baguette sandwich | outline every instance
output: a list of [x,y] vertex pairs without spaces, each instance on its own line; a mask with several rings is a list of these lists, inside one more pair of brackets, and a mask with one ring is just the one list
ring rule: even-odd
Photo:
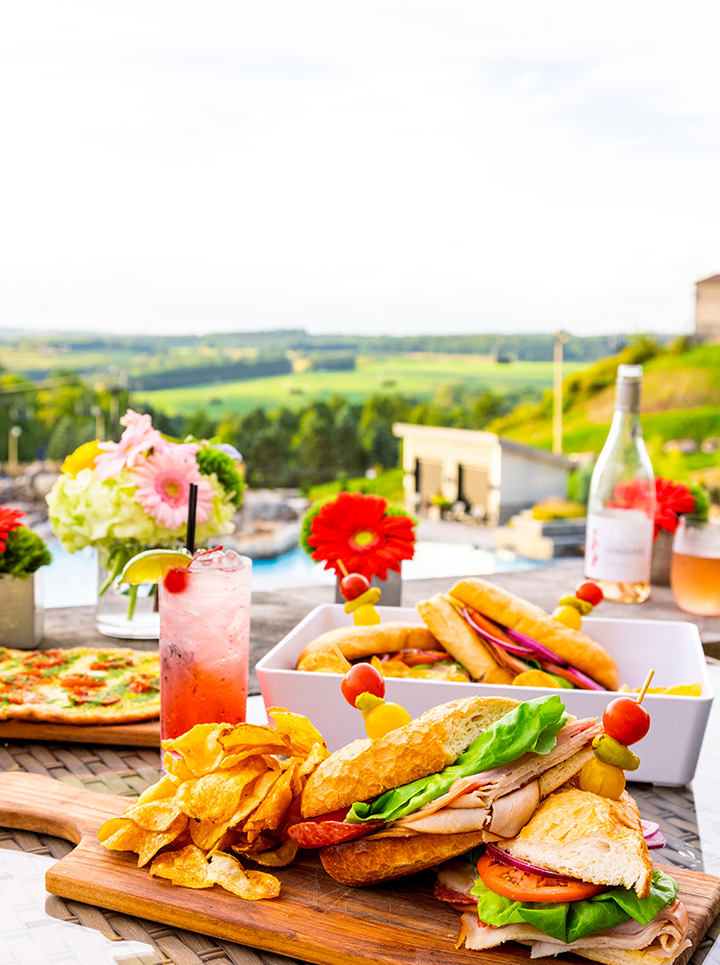
[[511,699],[472,697],[449,702],[375,740],[358,740],[325,759],[307,781],[301,799],[301,820],[289,829],[289,836],[301,847],[318,847],[326,871],[337,880],[357,887],[426,869],[486,842],[513,838],[534,813],[540,800],[574,776],[592,754],[591,742],[602,731],[596,719],[576,720],[568,718],[558,694],[520,703]]
[[585,634],[565,627],[538,607],[503,589],[479,578],[468,578],[455,584],[447,595],[437,594],[417,604],[417,609],[433,635],[452,656],[468,669],[475,680],[495,684],[511,683],[514,677],[532,668],[544,670],[557,680],[558,685],[597,690],[616,690],[620,682],[616,663],[606,649]]
[[401,677],[468,682],[471,676],[441,645],[426,626],[409,624],[399,621],[388,621],[376,625],[339,627],[325,632],[305,647],[297,661],[296,670],[345,674],[348,663],[369,660],[385,677]]
[[567,952],[610,965],[669,965],[689,944],[687,910],[677,897],[678,885],[669,875],[653,870],[636,803],[625,791],[617,802],[569,785],[548,796],[513,841],[488,846],[479,860],[453,861],[440,870],[434,895],[463,911],[463,935],[467,948],[483,951],[513,940],[531,946],[531,958],[548,957]]

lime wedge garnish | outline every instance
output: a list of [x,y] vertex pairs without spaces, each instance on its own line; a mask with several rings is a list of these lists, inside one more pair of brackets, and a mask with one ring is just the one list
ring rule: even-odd
[[188,567],[192,559],[192,555],[185,549],[170,550],[156,549],[151,549],[138,554],[128,561],[121,574],[119,582],[132,584],[157,583],[170,568],[177,567]]

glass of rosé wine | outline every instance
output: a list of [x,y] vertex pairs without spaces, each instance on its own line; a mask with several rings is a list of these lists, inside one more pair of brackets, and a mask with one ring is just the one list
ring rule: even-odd
[[703,520],[689,516],[681,516],[674,536],[670,576],[671,588],[678,607],[686,612],[698,615],[720,615],[720,519]]
[[239,723],[245,720],[248,683],[251,560],[234,552],[219,549],[197,552],[188,566],[170,568],[159,583],[160,634],[159,643],[160,667],[161,739],[175,738],[200,723]]

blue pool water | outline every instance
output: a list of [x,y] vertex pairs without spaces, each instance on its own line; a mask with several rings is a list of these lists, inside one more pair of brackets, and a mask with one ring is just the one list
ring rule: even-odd
[[[420,541],[416,545],[415,559],[403,563],[403,579],[470,576],[542,567],[544,563],[516,557],[512,553],[495,552],[464,544]],[[96,601],[97,579],[97,565],[94,551],[88,548],[73,554],[66,553],[55,540],[48,544],[52,554],[52,563],[43,570],[43,599],[45,608],[79,605],[93,605]],[[275,559],[254,561],[252,571],[252,587],[255,592],[314,585],[331,585],[334,581],[333,573],[324,570],[299,547]]]

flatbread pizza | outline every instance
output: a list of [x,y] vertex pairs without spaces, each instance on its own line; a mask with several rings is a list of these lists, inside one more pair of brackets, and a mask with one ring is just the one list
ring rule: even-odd
[[18,720],[73,724],[131,723],[158,717],[160,712],[159,677],[159,660],[157,651],[146,652],[123,648],[98,649],[78,647],[40,651],[23,651],[0,648],[0,720]]

